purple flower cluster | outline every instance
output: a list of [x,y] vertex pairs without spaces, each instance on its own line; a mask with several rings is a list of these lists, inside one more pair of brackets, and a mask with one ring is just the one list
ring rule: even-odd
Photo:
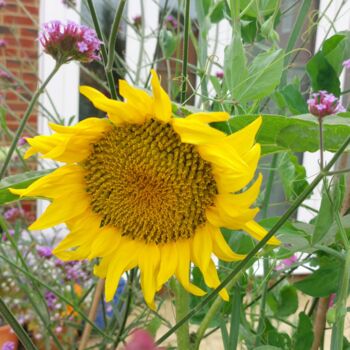
[[165,25],[167,29],[177,29],[178,25],[178,23],[174,16],[170,15],[168,16],[167,16],[164,22]]
[[2,346],[1,350],[14,350],[15,348],[15,343],[11,341],[6,341]]
[[0,9],[6,6],[6,1],[4,0],[0,0]]
[[92,28],[69,21],[66,25],[59,21],[51,21],[43,25],[43,31],[40,33],[39,40],[43,47],[45,52],[52,56],[56,60],[62,63],[66,63],[70,61],[75,60],[86,63],[96,60],[100,60],[100,56],[98,54],[100,48],[101,42],[97,37],[96,33]]
[[52,248],[51,248],[47,246],[38,246],[37,248],[37,252],[40,257],[48,259],[52,257],[53,256],[52,252]]
[[307,100],[308,108],[311,114],[318,117],[322,118],[329,115],[334,114],[345,111],[345,109],[340,102],[337,97],[336,97],[331,93],[326,92],[328,91],[318,91],[320,92],[312,93],[311,98]]
[[0,48],[4,48],[8,45],[7,44],[6,40],[2,39],[0,39]]
[[13,222],[20,217],[21,213],[21,211],[17,208],[10,208],[4,212],[4,216],[5,220],[10,221],[8,222]]
[[56,295],[52,292],[51,291],[47,291],[44,296],[45,298],[48,309],[52,311],[53,310],[55,309],[55,306],[57,299]]
[[216,77],[219,79],[223,79],[224,77],[224,72],[222,71],[217,71],[216,73]]
[[298,259],[296,255],[293,254],[292,256],[286,259],[283,259],[281,263],[275,267],[275,270],[278,271],[283,270],[290,267],[297,262]]

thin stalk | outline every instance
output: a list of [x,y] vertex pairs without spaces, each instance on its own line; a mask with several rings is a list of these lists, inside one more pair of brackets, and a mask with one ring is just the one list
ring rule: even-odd
[[350,168],[345,168],[347,169],[340,169],[335,171],[331,171],[327,173],[327,176],[330,176],[342,174],[349,172],[350,172]]
[[36,346],[34,345],[29,336],[18,322],[12,313],[3,301],[1,297],[0,298],[0,313],[3,318],[11,327],[17,336],[19,340],[26,350],[38,350]]
[[161,344],[165,340],[194,315],[212,300],[214,299],[219,292],[229,284],[231,280],[237,276],[249,263],[252,258],[265,246],[267,242],[283,225],[301,204],[322,180],[327,172],[329,171],[350,143],[350,135],[325,167],[323,172],[320,172],[304,191],[297,197],[288,209],[266,235],[247,255],[241,262],[236,265],[232,272],[228,274],[221,284],[205,297],[182,319],[178,322],[167,332],[163,336],[157,340],[157,344]]
[[[101,48],[101,52],[104,64],[106,76],[110,92],[112,98],[117,100],[118,98],[115,87],[114,79],[112,71],[107,71],[106,67],[108,60],[108,56],[107,52],[106,45],[99,23],[96,11],[92,0],[86,0],[93,22],[96,33],[98,37],[102,42]],[[114,48],[113,51],[114,53]]]
[[240,316],[242,304],[241,289],[238,282],[234,284],[234,288],[233,299],[231,309],[230,326],[229,349],[234,350],[237,348],[239,338]]
[[[200,343],[203,338],[206,331],[209,326],[210,322],[216,315],[223,303],[223,302],[222,298],[218,296],[210,307],[208,311],[204,317],[197,331],[196,335],[196,339],[194,349],[197,350],[199,349]],[[227,285],[227,290],[229,290],[233,287],[234,287],[236,283],[241,276],[241,273],[243,273],[242,269]]]
[[318,119],[319,123],[319,138],[320,156],[320,167],[321,171],[323,170],[324,166],[324,148],[323,131],[323,119],[321,118]]
[[53,70],[33,96],[27,108],[26,112],[25,112],[14,137],[11,144],[10,148],[7,154],[0,172],[0,181],[3,177],[7,169],[12,156],[15,151],[20,137],[32,112],[35,105],[40,95],[41,95],[48,84],[53,77],[58,71],[62,64],[57,62]]
[[[188,312],[189,308],[189,296],[188,292],[184,289],[180,283],[173,279],[171,285],[173,291],[175,295],[176,321],[180,321],[183,317],[185,317]],[[177,329],[176,333],[177,341],[177,346],[178,350],[189,350],[190,348],[189,325],[186,321],[181,327]]]
[[135,269],[131,269],[130,276],[128,282],[127,298],[125,304],[125,309],[123,315],[122,321],[120,327],[113,345],[113,348],[117,348],[119,343],[121,339],[121,337],[125,329],[126,323],[129,315],[131,303],[133,289],[133,285],[135,277],[136,271]]
[[181,104],[185,103],[186,98],[187,82],[187,73],[188,55],[189,37],[190,15],[190,0],[185,0],[185,6],[184,27],[183,49],[183,55],[182,76],[182,82],[180,100]]
[[[144,0],[140,0],[141,16],[141,31],[137,31],[140,37],[140,46],[137,63],[137,67],[135,77],[135,85],[138,85],[139,83],[141,70],[143,58],[144,49],[145,33],[145,18],[144,13],[145,15],[144,6]],[[170,81],[170,77],[168,75],[168,81]],[[170,90],[168,88],[168,94]]]
[[92,328],[91,323],[95,322],[99,302],[100,302],[104,287],[104,279],[100,279],[97,284],[96,287],[95,292],[89,312],[88,317],[88,319],[92,322],[85,325],[81,340],[79,346],[78,350],[83,350],[86,348],[91,332]]
[[350,249],[348,249],[346,254],[346,258],[343,270],[343,274],[340,281],[337,293],[336,312],[336,320],[333,326],[332,331],[331,346],[331,350],[342,350],[343,348],[344,325],[345,321],[345,317],[347,312],[346,305],[348,295],[350,274]]
[[126,0],[120,0],[119,5],[114,18],[109,39],[108,48],[108,56],[106,64],[106,72],[110,73],[112,70],[114,61],[115,49],[116,42],[117,38],[117,34],[122,17],[123,12],[126,2]]

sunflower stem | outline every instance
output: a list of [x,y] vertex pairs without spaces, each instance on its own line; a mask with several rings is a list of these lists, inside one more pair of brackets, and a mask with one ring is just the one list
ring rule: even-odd
[[185,6],[184,27],[183,49],[183,55],[182,76],[181,98],[180,101],[183,105],[186,99],[187,83],[187,74],[188,52],[189,35],[190,17],[190,0],[185,0]]
[[0,176],[0,181],[4,176],[5,174],[13,154],[15,151],[20,137],[32,112],[37,101],[39,97],[44,91],[46,87],[51,80],[61,67],[62,63],[57,60],[55,67],[43,83],[39,88],[34,94],[20,123],[15,135],[14,136],[9,150],[4,161],[4,163],[1,169]]
[[106,66],[107,68],[108,56],[108,55],[106,47],[106,43],[104,39],[102,31],[100,27],[96,11],[92,0],[86,0],[92,19],[96,33],[99,39],[102,43],[101,48],[102,60],[103,58],[105,72],[110,92],[112,98],[116,100],[118,100],[118,98],[115,87],[114,79],[112,71],[107,71]]
[[273,226],[266,236],[252,249],[242,261],[235,266],[231,273],[229,273],[219,286],[202,299],[202,301],[195,306],[190,312],[179,321],[167,332],[163,336],[157,340],[157,344],[161,344],[165,340],[200,310],[212,300],[213,300],[220,291],[228,285],[231,280],[237,276],[249,263],[252,258],[266,245],[268,240],[277,232],[301,204],[323,179],[326,174],[332,167],[350,143],[350,135],[344,142],[343,144],[334,155],[327,165],[325,166],[324,171],[320,172],[304,191],[298,196],[284,214],[280,218],[277,223]]
[[[183,288],[181,284],[174,279],[173,278],[170,284],[175,296],[176,323],[180,321],[188,314],[189,310],[189,293]],[[189,325],[188,321],[183,323],[181,327],[176,330],[177,344],[177,350],[189,350],[190,348]]]

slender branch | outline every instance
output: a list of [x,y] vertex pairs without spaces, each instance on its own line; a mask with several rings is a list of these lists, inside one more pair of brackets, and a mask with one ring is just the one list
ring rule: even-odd
[[283,214],[279,220],[271,229],[268,233],[249,253],[233,270],[230,274],[229,273],[219,286],[210,293],[187,314],[183,319],[178,322],[167,332],[163,336],[157,340],[157,344],[161,344],[165,340],[194,315],[212,300],[213,300],[220,291],[227,286],[229,282],[247,266],[252,258],[265,246],[267,242],[283,225],[299,206],[322,180],[326,173],[335,163],[346,148],[350,143],[350,137],[348,137],[326,166],[323,172],[319,173],[316,177],[302,193],[295,200],[287,211]]
[[188,52],[189,35],[190,17],[190,0],[185,0],[185,6],[184,29],[183,50],[183,58],[182,73],[182,77],[181,98],[181,104],[183,104],[186,99],[187,81],[187,74]]
[[106,45],[99,23],[96,11],[92,0],[86,0],[89,9],[93,22],[96,33],[99,39],[102,43],[101,48],[101,52],[104,64],[106,76],[111,96],[114,99],[118,99],[117,93],[116,92],[114,79],[112,71],[107,71],[106,66],[108,60],[108,56],[107,52]]
[[108,59],[106,63],[106,72],[110,73],[112,70],[114,61],[115,49],[116,42],[117,38],[117,34],[125,5],[126,4],[126,0],[120,0],[118,8],[112,24],[111,32],[110,34],[108,48]]
[[0,313],[3,318],[11,327],[15,333],[26,350],[38,350],[36,346],[34,345],[29,336],[18,322],[14,316],[3,301],[1,297],[0,299]]
[[33,96],[21,121],[14,137],[13,138],[10,148],[7,154],[3,165],[1,169],[0,176],[0,181],[5,174],[13,154],[15,151],[20,137],[32,112],[37,101],[39,97],[43,92],[46,87],[53,77],[58,71],[62,64],[57,62],[53,70],[43,83],[35,93]]

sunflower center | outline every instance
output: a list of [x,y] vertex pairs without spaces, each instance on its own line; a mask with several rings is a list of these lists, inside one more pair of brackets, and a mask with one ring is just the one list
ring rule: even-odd
[[89,157],[82,164],[86,171],[85,179],[88,193],[90,194],[92,210],[101,216],[101,226],[112,225],[119,229],[123,235],[149,243],[164,243],[192,237],[197,227],[206,221],[205,210],[212,205],[214,196],[217,192],[216,184],[212,174],[211,165],[202,159],[194,146],[182,143],[179,136],[175,133],[171,126],[155,120],[150,120],[142,125],[129,125],[121,127],[114,127],[103,136],[98,142],[93,145],[93,150]]

